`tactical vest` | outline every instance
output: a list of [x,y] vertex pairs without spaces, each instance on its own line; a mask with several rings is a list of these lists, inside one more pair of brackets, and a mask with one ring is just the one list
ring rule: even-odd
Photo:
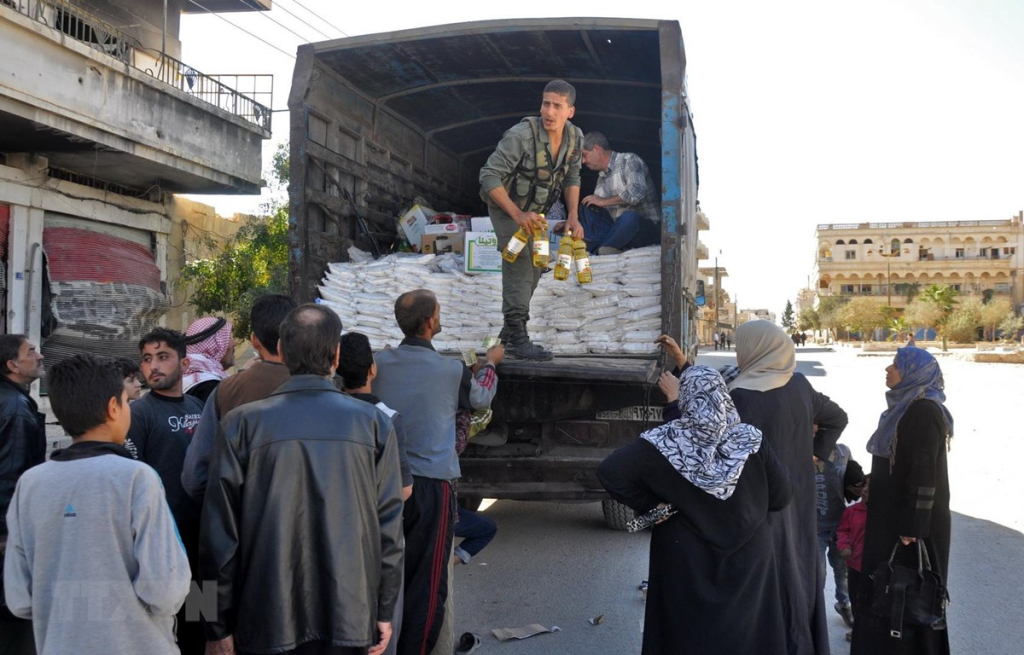
[[567,121],[563,145],[567,149],[563,164],[556,168],[548,155],[548,149],[540,137],[541,121],[540,117],[527,117],[522,120],[529,123],[533,135],[534,155],[532,167],[527,163],[528,157],[524,156],[513,173],[509,178],[503,181],[503,186],[511,199],[521,210],[539,213],[546,213],[559,197],[565,179],[568,174],[571,162],[583,145],[577,129]]

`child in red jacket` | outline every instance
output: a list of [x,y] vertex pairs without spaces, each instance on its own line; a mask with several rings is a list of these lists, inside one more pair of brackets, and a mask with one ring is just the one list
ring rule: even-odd
[[[860,491],[861,501],[847,507],[844,511],[836,534],[837,544],[840,556],[846,559],[848,582],[851,600],[856,615],[859,579],[861,570],[863,547],[867,516],[870,475],[865,475],[863,479],[863,486]],[[848,641],[851,634],[847,634]]]

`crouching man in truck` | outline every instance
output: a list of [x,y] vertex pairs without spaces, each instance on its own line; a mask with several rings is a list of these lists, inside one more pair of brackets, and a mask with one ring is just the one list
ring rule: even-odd
[[[498,241],[498,249],[502,251],[520,227],[529,235],[528,245],[531,249],[534,227],[546,225],[542,216],[556,201],[561,190],[568,210],[568,227],[577,239],[584,236],[578,217],[581,160],[583,132],[569,121],[575,111],[576,92],[573,86],[563,80],[553,80],[544,87],[540,116],[527,117],[506,132],[480,172],[481,196],[486,203]],[[552,353],[529,339],[527,328],[531,300],[543,269],[534,267],[529,256],[520,256],[512,263],[502,260],[502,282],[504,326],[499,335],[506,347],[506,353],[513,357],[541,361],[553,359]]]
[[655,244],[661,241],[659,198],[647,166],[640,157],[632,153],[612,151],[608,140],[600,131],[585,134],[581,162],[589,169],[599,173],[595,193],[582,198],[581,221],[586,231],[585,241],[591,254],[606,255]]

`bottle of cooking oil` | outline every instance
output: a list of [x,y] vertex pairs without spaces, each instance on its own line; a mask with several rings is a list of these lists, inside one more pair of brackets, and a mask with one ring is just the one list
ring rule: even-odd
[[583,239],[576,239],[572,241],[573,254],[577,273],[577,280],[581,285],[593,282],[593,276],[586,245]]
[[[533,231],[533,266],[539,268],[545,268],[549,266],[550,260],[550,247],[548,225],[546,221],[542,221],[536,225]],[[544,214],[538,214],[543,219]]]
[[554,279],[561,281],[567,280],[570,274],[573,257],[573,248],[571,230],[566,229],[566,235],[561,238],[556,265],[554,269]]
[[527,244],[528,238],[528,234],[524,228],[520,227],[509,241],[502,253],[502,258],[510,263],[515,262],[520,254]]

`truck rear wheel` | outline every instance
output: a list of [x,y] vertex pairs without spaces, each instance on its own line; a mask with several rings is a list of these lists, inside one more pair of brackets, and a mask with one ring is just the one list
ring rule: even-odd
[[634,518],[635,514],[632,509],[614,500],[602,500],[602,508],[605,522],[608,527],[614,530],[625,531],[628,522]]

